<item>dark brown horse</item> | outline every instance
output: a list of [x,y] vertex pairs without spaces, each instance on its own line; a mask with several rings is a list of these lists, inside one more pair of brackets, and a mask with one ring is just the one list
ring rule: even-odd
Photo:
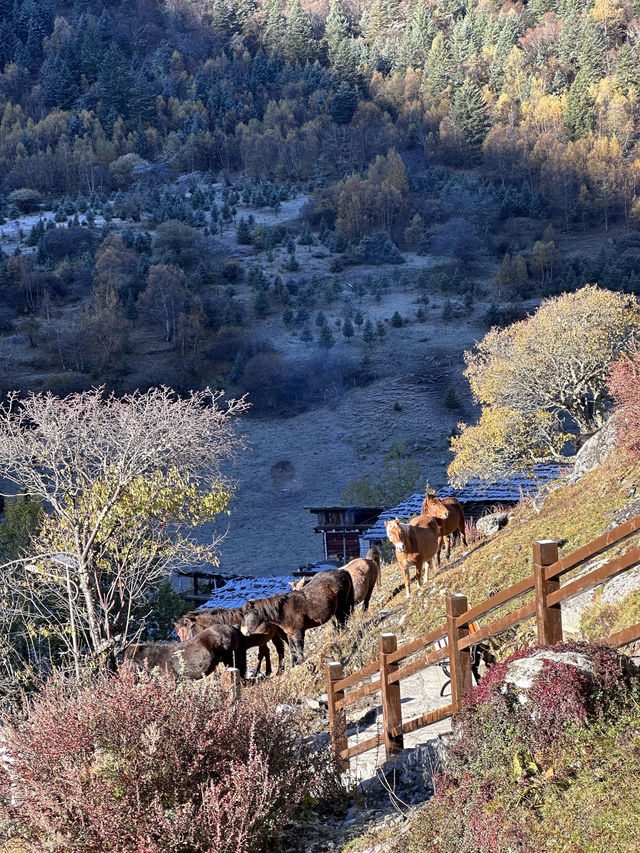
[[[352,579],[354,590],[354,601],[356,605],[363,602],[363,610],[368,610],[369,602],[375,585],[381,586],[381,554],[377,547],[373,546],[367,553],[366,558],[356,558],[340,568],[348,572]],[[321,576],[322,571],[310,577],[301,579],[290,583],[292,590],[300,590]]]
[[[207,608],[189,612],[174,623],[174,628],[182,643],[215,624],[225,624],[240,627],[243,617],[241,609],[217,608]],[[278,655],[278,673],[284,669],[284,651],[286,636],[282,630],[277,625],[267,622],[263,622],[252,636],[241,635],[241,642],[246,650],[258,646],[258,659],[256,669],[256,676],[261,668],[262,660],[265,660],[266,675],[270,676],[272,672],[271,657],[267,643],[272,642]]]
[[124,658],[139,666],[158,667],[167,674],[195,679],[210,675],[219,663],[223,663],[228,667],[237,667],[244,678],[246,674],[246,652],[240,631],[236,626],[215,624],[185,642],[153,642],[131,645],[125,650]]
[[302,589],[261,599],[247,601],[242,609],[243,617],[243,628],[250,634],[254,633],[265,620],[278,625],[287,635],[294,665],[303,661],[304,655],[304,635],[306,630],[323,624],[334,618],[341,627],[354,607],[353,582],[348,572],[339,569],[323,571],[316,576]]
[[396,517],[395,519],[384,522],[388,538],[394,546],[397,560],[401,567],[403,573],[407,599],[410,595],[410,574],[411,566],[415,565],[418,587],[422,582],[423,564],[427,563],[426,581],[429,581],[429,569],[432,565],[438,550],[439,538],[434,524],[428,523],[424,527],[403,523]]
[[440,540],[438,550],[438,565],[440,560],[440,552],[445,536],[447,541],[447,560],[450,556],[453,537],[457,531],[466,547],[465,518],[462,506],[456,498],[450,497],[441,499],[434,495],[427,493],[422,504],[421,514],[430,516],[436,519]]

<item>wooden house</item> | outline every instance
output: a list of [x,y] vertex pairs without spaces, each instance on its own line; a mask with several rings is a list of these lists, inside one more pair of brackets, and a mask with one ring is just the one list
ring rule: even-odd
[[321,533],[323,540],[323,555],[325,559],[337,559],[341,565],[354,558],[359,556],[359,541],[362,534],[372,526],[382,511],[382,507],[350,507],[331,506],[329,507],[306,507],[309,511],[317,516],[317,524],[314,529],[316,533]]

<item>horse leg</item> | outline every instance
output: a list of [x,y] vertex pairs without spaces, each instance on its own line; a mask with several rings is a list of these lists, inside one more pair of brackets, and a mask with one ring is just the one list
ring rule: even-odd
[[446,556],[448,561],[450,559],[451,549],[451,543],[453,536],[453,534],[451,534],[447,536],[447,552]]
[[290,642],[292,654],[292,659],[295,651],[295,656],[294,665],[302,663],[304,659],[304,632],[301,630],[294,633],[293,638]]
[[272,669],[271,664],[270,653],[266,642],[258,645],[258,659],[255,673],[256,677],[260,671],[263,658],[265,661],[265,673],[267,677],[271,675]]
[[437,549],[437,564],[439,568],[441,564],[441,552],[444,542],[444,538],[445,538],[443,534],[439,534],[438,538]]
[[405,587],[406,593],[406,598],[410,598],[410,583],[411,585],[410,567],[407,565],[402,565],[402,570],[404,578]]
[[[415,564],[416,570],[416,575],[417,583],[419,587],[422,585],[423,563],[422,559],[418,559]],[[427,580],[428,578],[428,572],[427,574]]]
[[368,591],[363,600],[363,612],[367,612],[368,610],[369,602],[372,595],[373,590],[373,586],[371,586]]
[[469,546],[468,545],[466,537],[465,525],[463,521],[461,528],[460,526],[459,531],[459,532],[465,547]]
[[278,674],[284,670],[284,643],[282,639],[278,637],[273,637],[271,642],[272,642],[276,650],[278,657]]

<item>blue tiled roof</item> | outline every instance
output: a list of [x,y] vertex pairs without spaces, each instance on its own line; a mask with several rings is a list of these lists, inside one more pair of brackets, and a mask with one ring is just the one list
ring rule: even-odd
[[[556,479],[560,476],[560,465],[539,464],[535,466],[533,476],[515,474],[501,480],[491,482],[472,477],[462,488],[446,486],[438,491],[438,498],[455,497],[463,504],[474,502],[517,502],[523,497],[534,495],[543,484]],[[410,518],[419,514],[424,498],[424,493],[416,493],[400,504],[383,511],[375,525],[363,533],[361,538],[367,540],[384,540],[386,536],[384,521],[395,517]]]
[[216,589],[203,607],[212,607],[235,608],[241,607],[248,600],[254,598],[262,598],[281,593],[290,591],[289,583],[296,579],[292,576],[276,576],[255,578],[246,576],[229,576],[226,584]]

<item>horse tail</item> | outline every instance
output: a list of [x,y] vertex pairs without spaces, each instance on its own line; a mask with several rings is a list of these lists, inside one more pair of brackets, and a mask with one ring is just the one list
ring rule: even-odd
[[345,588],[344,593],[340,597],[335,616],[337,621],[340,626],[344,626],[348,617],[353,611],[355,607],[355,599],[353,581],[349,573],[344,571]]
[[467,545],[466,532],[466,523],[465,516],[463,508],[461,504],[459,504],[459,515],[460,525],[458,531],[461,538],[466,548]]
[[381,586],[381,579],[382,563],[380,550],[374,545],[368,551],[366,555],[366,559],[372,561],[377,567],[376,583],[379,589]]

